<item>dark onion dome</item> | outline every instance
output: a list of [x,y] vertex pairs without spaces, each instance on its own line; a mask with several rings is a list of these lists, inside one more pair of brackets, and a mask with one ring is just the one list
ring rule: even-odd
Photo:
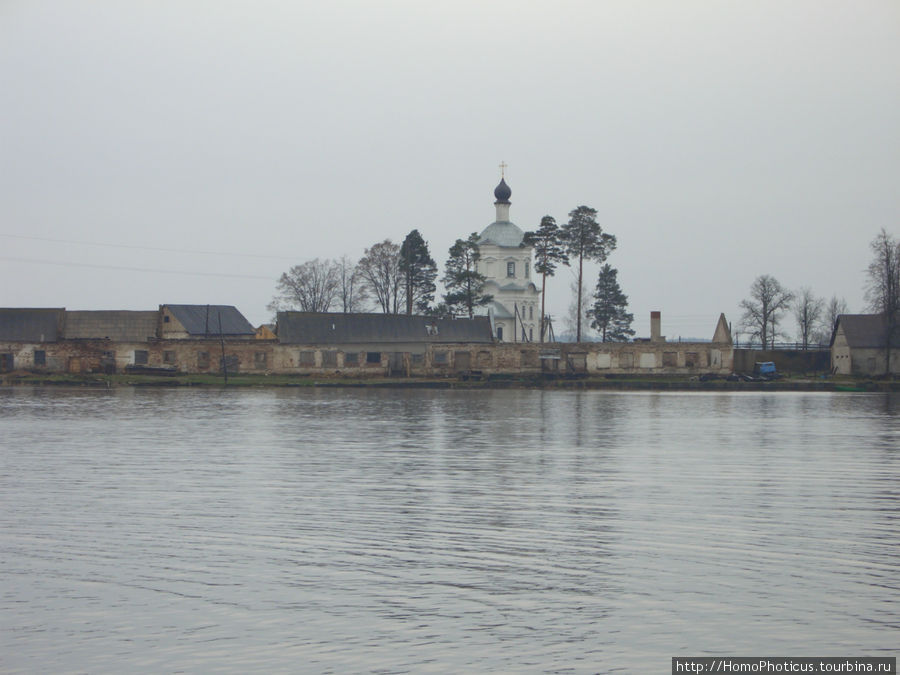
[[510,204],[509,199],[511,195],[511,190],[502,177],[500,182],[494,191],[494,195],[497,201],[494,203],[505,204]]

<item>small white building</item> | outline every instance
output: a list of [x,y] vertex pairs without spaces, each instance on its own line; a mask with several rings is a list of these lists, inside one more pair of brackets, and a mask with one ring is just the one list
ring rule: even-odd
[[540,321],[540,291],[533,282],[532,247],[523,244],[524,232],[509,220],[511,190],[502,177],[499,184],[494,190],[496,214],[496,220],[481,232],[479,241],[480,259],[475,269],[486,277],[484,292],[493,296],[493,300],[485,309],[491,318],[495,337],[498,341],[515,342],[539,341]]

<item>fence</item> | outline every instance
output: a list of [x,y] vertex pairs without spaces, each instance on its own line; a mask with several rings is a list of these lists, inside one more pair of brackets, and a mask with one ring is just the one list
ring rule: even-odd
[[[825,343],[809,343],[805,346],[799,342],[777,342],[766,345],[766,351],[826,351],[830,350],[830,345]],[[762,344],[758,342],[746,342],[734,341],[733,346],[736,349],[759,350],[763,350]]]

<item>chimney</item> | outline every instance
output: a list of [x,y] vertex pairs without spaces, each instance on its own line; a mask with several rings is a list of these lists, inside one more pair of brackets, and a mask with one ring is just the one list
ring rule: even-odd
[[661,335],[661,311],[651,311],[650,320],[651,331],[650,340],[652,342],[665,342],[665,337]]

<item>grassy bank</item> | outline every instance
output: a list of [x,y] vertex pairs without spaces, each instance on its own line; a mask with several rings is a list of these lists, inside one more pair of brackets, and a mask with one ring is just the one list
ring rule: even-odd
[[127,386],[184,387],[317,387],[490,389],[509,388],[707,391],[900,391],[900,381],[861,379],[846,377],[788,377],[768,382],[732,382],[721,379],[702,381],[695,377],[656,375],[564,378],[528,375],[487,377],[482,379],[442,378],[355,378],[237,374],[228,377],[227,384],[221,375],[183,374],[168,376],[124,374],[105,375],[97,374],[48,374],[17,372],[3,375],[0,384],[7,386],[21,385],[42,386],[62,385],[107,388]]

